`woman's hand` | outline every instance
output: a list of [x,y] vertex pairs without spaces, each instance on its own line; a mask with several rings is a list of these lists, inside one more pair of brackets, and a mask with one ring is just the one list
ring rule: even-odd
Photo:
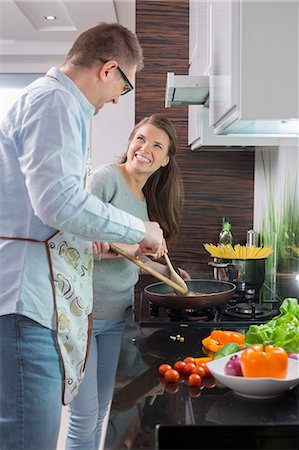
[[110,250],[110,246],[108,242],[93,242],[92,248],[93,250],[93,255],[95,260],[108,259],[114,259],[119,257],[119,255],[114,252]]
[[180,277],[184,280],[190,280],[191,278],[188,272],[187,272],[183,269],[179,267],[177,267],[177,269],[179,272]]
[[[93,245],[93,254],[95,259],[108,259],[123,258],[123,256],[110,249],[110,244],[107,242],[94,242]],[[115,244],[127,253],[134,257],[138,254],[139,248],[139,244],[131,244],[117,243]]]

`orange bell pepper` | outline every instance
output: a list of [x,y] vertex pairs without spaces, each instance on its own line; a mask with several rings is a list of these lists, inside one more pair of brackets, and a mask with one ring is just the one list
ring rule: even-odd
[[257,344],[249,347],[244,350],[240,357],[240,362],[243,376],[248,377],[259,377],[282,378],[286,378],[288,363],[288,354],[283,348],[270,345]]
[[216,353],[209,350],[203,346],[202,347],[202,352],[206,355],[208,356],[206,357],[211,357],[211,359],[213,359],[215,354]]
[[220,343],[224,344],[231,343],[233,342],[238,344],[242,347],[244,344],[245,339],[244,335],[238,332],[234,331],[217,330],[213,330],[210,335],[211,338],[214,339]]
[[202,340],[202,345],[209,351],[216,352],[221,349],[224,345],[224,343],[220,343],[211,337],[211,335]]
[[[206,338],[202,340],[202,344],[205,349],[210,352],[216,353],[217,352],[224,347],[225,344],[230,343],[235,343],[239,344],[242,349],[245,339],[241,333],[233,331],[217,330],[213,330],[210,335]],[[205,351],[206,354],[210,354],[208,353]]]

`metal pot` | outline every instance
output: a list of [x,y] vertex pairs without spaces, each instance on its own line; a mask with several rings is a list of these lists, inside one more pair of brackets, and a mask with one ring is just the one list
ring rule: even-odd
[[259,289],[262,285],[265,279],[265,266],[266,258],[236,259],[226,259],[214,258],[214,262],[209,262],[209,265],[214,268],[214,278],[218,280],[232,282],[236,284],[238,291],[244,291],[250,289]]
[[226,302],[231,299],[237,287],[233,283],[211,280],[205,280],[194,279],[190,280],[185,280],[191,295],[185,296],[179,296],[175,294],[171,287],[161,282],[151,284],[144,288],[144,296],[155,305],[175,309],[193,309],[191,308],[202,309],[211,307],[215,307]]

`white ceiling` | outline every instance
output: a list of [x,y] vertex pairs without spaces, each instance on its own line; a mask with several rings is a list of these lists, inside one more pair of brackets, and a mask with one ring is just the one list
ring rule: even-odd
[[[41,0],[28,1],[0,0],[0,69],[7,71],[6,66],[24,62],[28,63],[40,61],[51,62],[61,58],[66,54],[75,38],[83,31],[102,21],[118,22],[135,32],[135,0],[58,0],[45,1]],[[48,15],[56,15],[56,20],[48,21],[44,18]]]

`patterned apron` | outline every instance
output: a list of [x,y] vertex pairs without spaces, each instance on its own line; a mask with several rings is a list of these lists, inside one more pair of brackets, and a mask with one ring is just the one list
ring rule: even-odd
[[56,336],[63,369],[63,389],[62,402],[65,406],[72,401],[78,393],[79,385],[83,379],[89,348],[92,326],[92,305],[93,301],[92,288],[93,259],[92,248],[92,243],[65,232],[58,231],[46,241],[41,241],[29,238],[9,237],[0,237],[3,240],[14,240],[41,243],[45,245],[48,257],[56,318]]
[[[11,237],[0,237],[0,239],[26,241],[45,244],[48,257],[56,318],[56,335],[63,371],[63,387],[62,402],[65,406],[74,399],[78,392],[79,386],[83,378],[88,354],[92,328],[92,316],[93,290],[92,285],[93,263],[92,243],[66,232],[58,231],[45,241],[41,241],[29,238]],[[91,167],[91,158],[88,150],[85,181]]]
[[63,404],[69,404],[77,394],[80,384],[83,378],[87,359],[91,334],[92,320],[92,282],[93,264],[92,243],[88,242],[68,233],[58,232],[45,242],[49,260],[56,316],[56,333],[64,374]]

